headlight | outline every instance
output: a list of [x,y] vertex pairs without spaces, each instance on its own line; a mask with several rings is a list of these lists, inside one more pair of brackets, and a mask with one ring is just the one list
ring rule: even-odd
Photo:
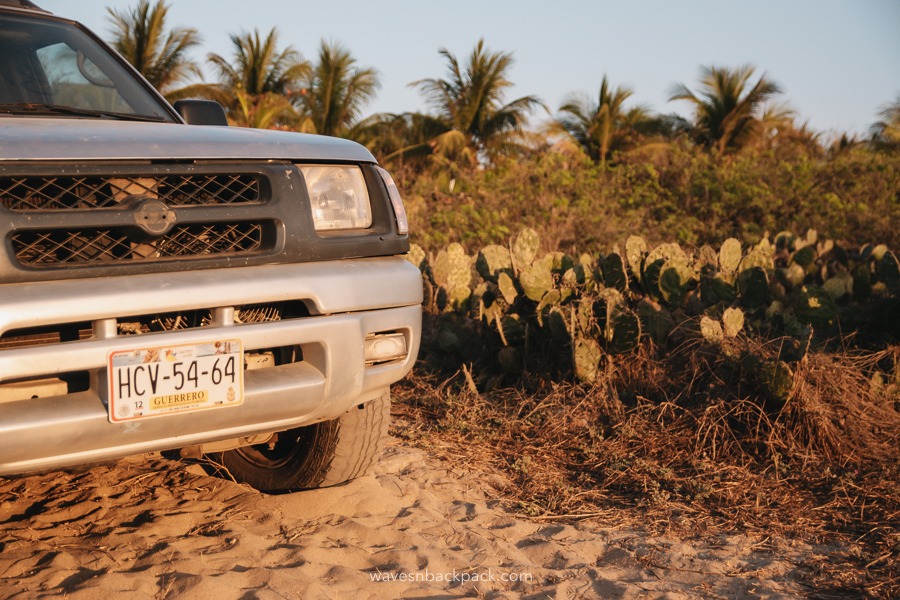
[[306,181],[316,231],[331,230],[364,229],[372,226],[372,213],[366,185],[362,172],[358,166],[297,165]]
[[403,235],[408,234],[409,230],[407,215],[398,189],[391,175],[384,169],[380,167],[376,167],[377,172],[379,173],[387,188],[394,212],[396,220],[398,234]]

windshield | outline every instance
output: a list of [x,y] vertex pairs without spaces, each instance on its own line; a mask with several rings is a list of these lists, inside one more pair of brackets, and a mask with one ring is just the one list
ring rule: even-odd
[[161,102],[152,94],[103,46],[79,28],[69,23],[46,18],[0,13],[0,113],[105,118],[134,118],[173,121],[171,114]]

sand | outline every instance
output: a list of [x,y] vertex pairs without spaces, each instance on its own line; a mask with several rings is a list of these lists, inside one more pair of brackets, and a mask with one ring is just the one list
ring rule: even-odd
[[79,599],[142,598],[240,599],[499,598],[792,598],[807,592],[797,581],[795,563],[810,549],[784,540],[744,536],[689,539],[661,537],[604,524],[543,522],[514,516],[491,498],[490,490],[505,483],[492,476],[443,462],[392,439],[374,473],[344,486],[295,494],[267,495],[156,455],[135,457],[74,472],[56,472],[0,481],[0,598],[66,597]]

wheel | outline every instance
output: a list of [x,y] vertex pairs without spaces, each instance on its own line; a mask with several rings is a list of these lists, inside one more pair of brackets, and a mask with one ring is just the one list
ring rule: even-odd
[[249,485],[262,491],[287,491],[325,487],[341,484],[363,475],[375,464],[387,434],[390,416],[390,395],[386,394],[377,399],[356,407],[336,419],[278,433],[270,442],[207,455],[213,462],[222,465],[235,480]]

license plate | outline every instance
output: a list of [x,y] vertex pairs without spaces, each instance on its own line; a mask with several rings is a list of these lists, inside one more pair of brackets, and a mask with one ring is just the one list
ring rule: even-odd
[[243,351],[241,340],[228,339],[195,344],[149,347],[111,352],[108,356],[109,390],[109,418],[111,422],[131,421],[155,416],[240,405],[243,401]]

